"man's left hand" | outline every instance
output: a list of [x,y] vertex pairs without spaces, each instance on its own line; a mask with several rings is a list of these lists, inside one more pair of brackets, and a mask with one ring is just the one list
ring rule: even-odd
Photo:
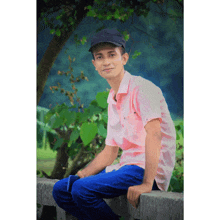
[[143,193],[150,193],[152,190],[152,186],[150,185],[145,184],[143,183],[144,184],[132,186],[128,188],[127,197],[128,200],[131,205],[135,208],[137,208],[140,201],[140,195]]

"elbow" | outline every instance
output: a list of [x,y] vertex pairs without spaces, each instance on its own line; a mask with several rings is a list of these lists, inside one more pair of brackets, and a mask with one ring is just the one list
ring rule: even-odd
[[116,158],[117,160],[117,154],[115,157],[115,155],[111,157],[110,157],[108,161],[107,166],[110,166],[115,160]]

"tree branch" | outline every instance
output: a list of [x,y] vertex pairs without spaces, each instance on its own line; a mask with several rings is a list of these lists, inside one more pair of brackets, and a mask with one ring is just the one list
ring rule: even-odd
[[83,154],[84,150],[84,147],[82,143],[82,146],[80,150],[76,156],[75,157],[71,165],[66,171],[65,176],[64,174],[64,178],[68,177],[71,173],[72,169],[73,170],[77,163],[79,159]]
[[53,179],[51,177],[46,174],[42,169],[41,171],[42,173],[46,178],[51,179]]

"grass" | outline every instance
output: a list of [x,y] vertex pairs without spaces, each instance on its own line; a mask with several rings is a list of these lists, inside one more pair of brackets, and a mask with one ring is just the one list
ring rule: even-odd
[[[50,175],[53,169],[55,162],[55,160],[57,152],[50,149],[50,148],[47,144],[46,149],[42,148],[37,148],[37,170],[41,171],[42,170],[48,174],[49,175]],[[40,176],[39,174],[38,176]]]
[[41,148],[37,148],[37,159],[41,160],[54,159],[56,158],[56,153],[57,155],[56,151],[51,150],[48,145],[46,148],[46,149]]

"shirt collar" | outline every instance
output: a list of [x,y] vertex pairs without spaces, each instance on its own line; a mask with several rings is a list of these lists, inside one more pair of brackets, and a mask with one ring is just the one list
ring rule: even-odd
[[[129,72],[125,71],[124,74],[124,76],[120,84],[119,89],[117,94],[122,94],[122,93],[126,94],[128,93],[128,89],[131,77],[131,74]],[[107,101],[107,103],[110,103],[110,100],[113,99],[115,94],[114,93],[113,89],[111,88]]]

